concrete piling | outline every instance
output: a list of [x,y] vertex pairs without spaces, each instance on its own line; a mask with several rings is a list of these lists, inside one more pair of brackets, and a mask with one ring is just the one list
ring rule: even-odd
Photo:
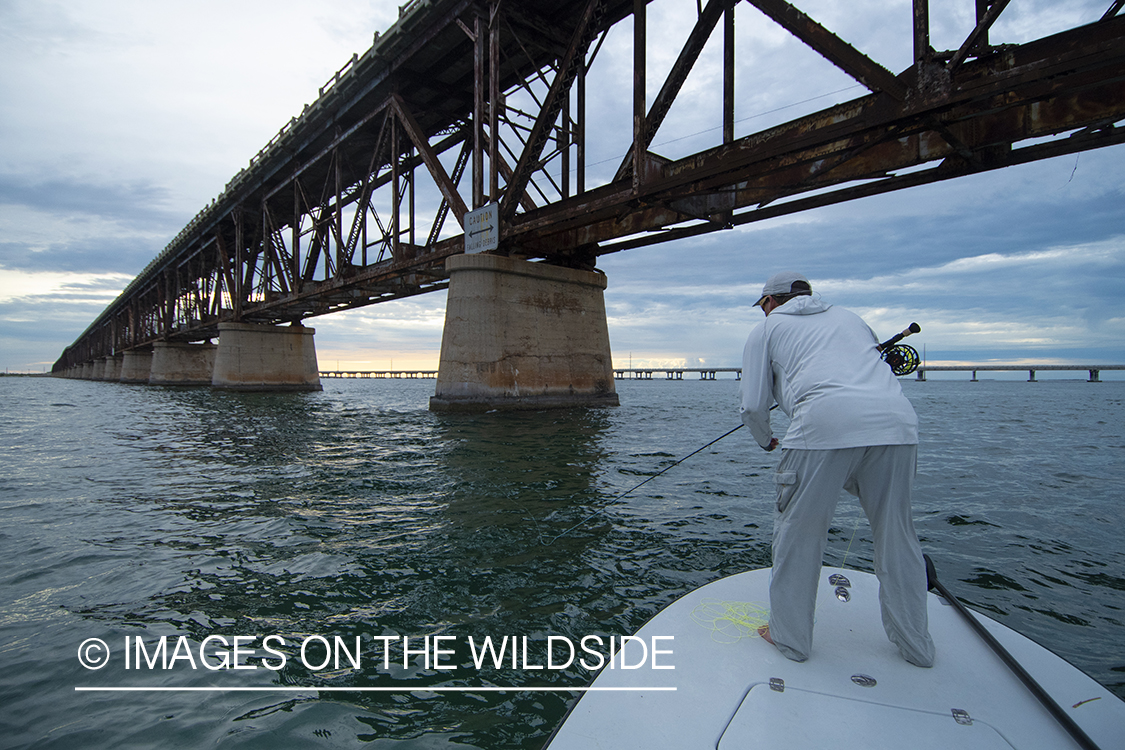
[[119,379],[120,382],[130,384],[147,384],[150,379],[153,357],[153,349],[134,349],[124,352]]
[[603,293],[607,283],[604,274],[493,255],[454,255],[447,260],[450,282],[435,395],[430,400],[431,411],[479,411],[497,409],[534,409],[573,406],[618,406],[619,400],[615,390]]
[[186,386],[211,384],[217,347],[209,342],[201,344],[173,342],[156,342],[153,349],[149,385],[165,385]]
[[238,323],[219,323],[219,342],[211,383],[215,388],[248,391],[313,391],[322,389],[314,344],[315,329],[301,326],[279,326]]

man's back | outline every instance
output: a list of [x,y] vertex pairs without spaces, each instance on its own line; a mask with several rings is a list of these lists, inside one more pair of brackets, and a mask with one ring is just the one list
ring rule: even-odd
[[[791,419],[790,427],[782,442],[786,448],[819,450],[870,445],[917,444],[917,418],[889,367],[880,360],[875,334],[859,317],[844,308],[828,305],[809,296],[799,296],[774,309],[763,325],[760,346],[772,369],[773,395]],[[753,335],[747,347],[753,346]]]

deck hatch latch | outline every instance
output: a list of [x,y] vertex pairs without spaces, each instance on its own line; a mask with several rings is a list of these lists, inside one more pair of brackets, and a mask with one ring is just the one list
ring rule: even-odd
[[785,688],[785,684],[783,678],[770,678],[769,683],[770,689],[776,692],[784,692]]
[[965,725],[972,725],[973,722],[968,712],[962,709],[952,709],[952,716],[958,724]]

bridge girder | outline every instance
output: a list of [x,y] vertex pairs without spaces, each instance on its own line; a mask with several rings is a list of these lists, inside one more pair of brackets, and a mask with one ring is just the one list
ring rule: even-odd
[[[979,1],[977,23],[958,49],[940,53],[930,48],[927,0],[912,0],[914,64],[896,76],[784,0],[749,0],[737,10],[778,24],[870,90],[864,96],[741,138],[734,138],[735,0],[709,0],[650,107],[645,106],[647,0],[542,0],[514,3],[495,0],[439,0],[404,5],[398,22],[363,55],[354,56],[321,90],[319,100],[287,124],[58,359],[56,370],[158,341],[214,338],[220,321],[282,323],[441,289],[447,285],[444,259],[463,250],[463,236],[448,219],[462,223],[464,211],[497,201],[501,216],[499,253],[589,268],[599,255],[679,239],[834,203],[1122,142],[1125,113],[1125,19],[1115,1],[1100,21],[1025,44],[994,46],[988,34],[1008,0]],[[586,91],[596,58],[611,30],[632,18],[634,101],[630,150],[608,183],[587,187]],[[721,142],[686,157],[671,160],[650,152],[651,144],[708,39],[721,33],[724,71]]]

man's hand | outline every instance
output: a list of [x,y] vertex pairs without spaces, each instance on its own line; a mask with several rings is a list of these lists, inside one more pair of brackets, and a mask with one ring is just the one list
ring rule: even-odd
[[771,439],[769,445],[763,448],[766,452],[772,451],[778,447],[779,443],[778,439],[776,437]]

